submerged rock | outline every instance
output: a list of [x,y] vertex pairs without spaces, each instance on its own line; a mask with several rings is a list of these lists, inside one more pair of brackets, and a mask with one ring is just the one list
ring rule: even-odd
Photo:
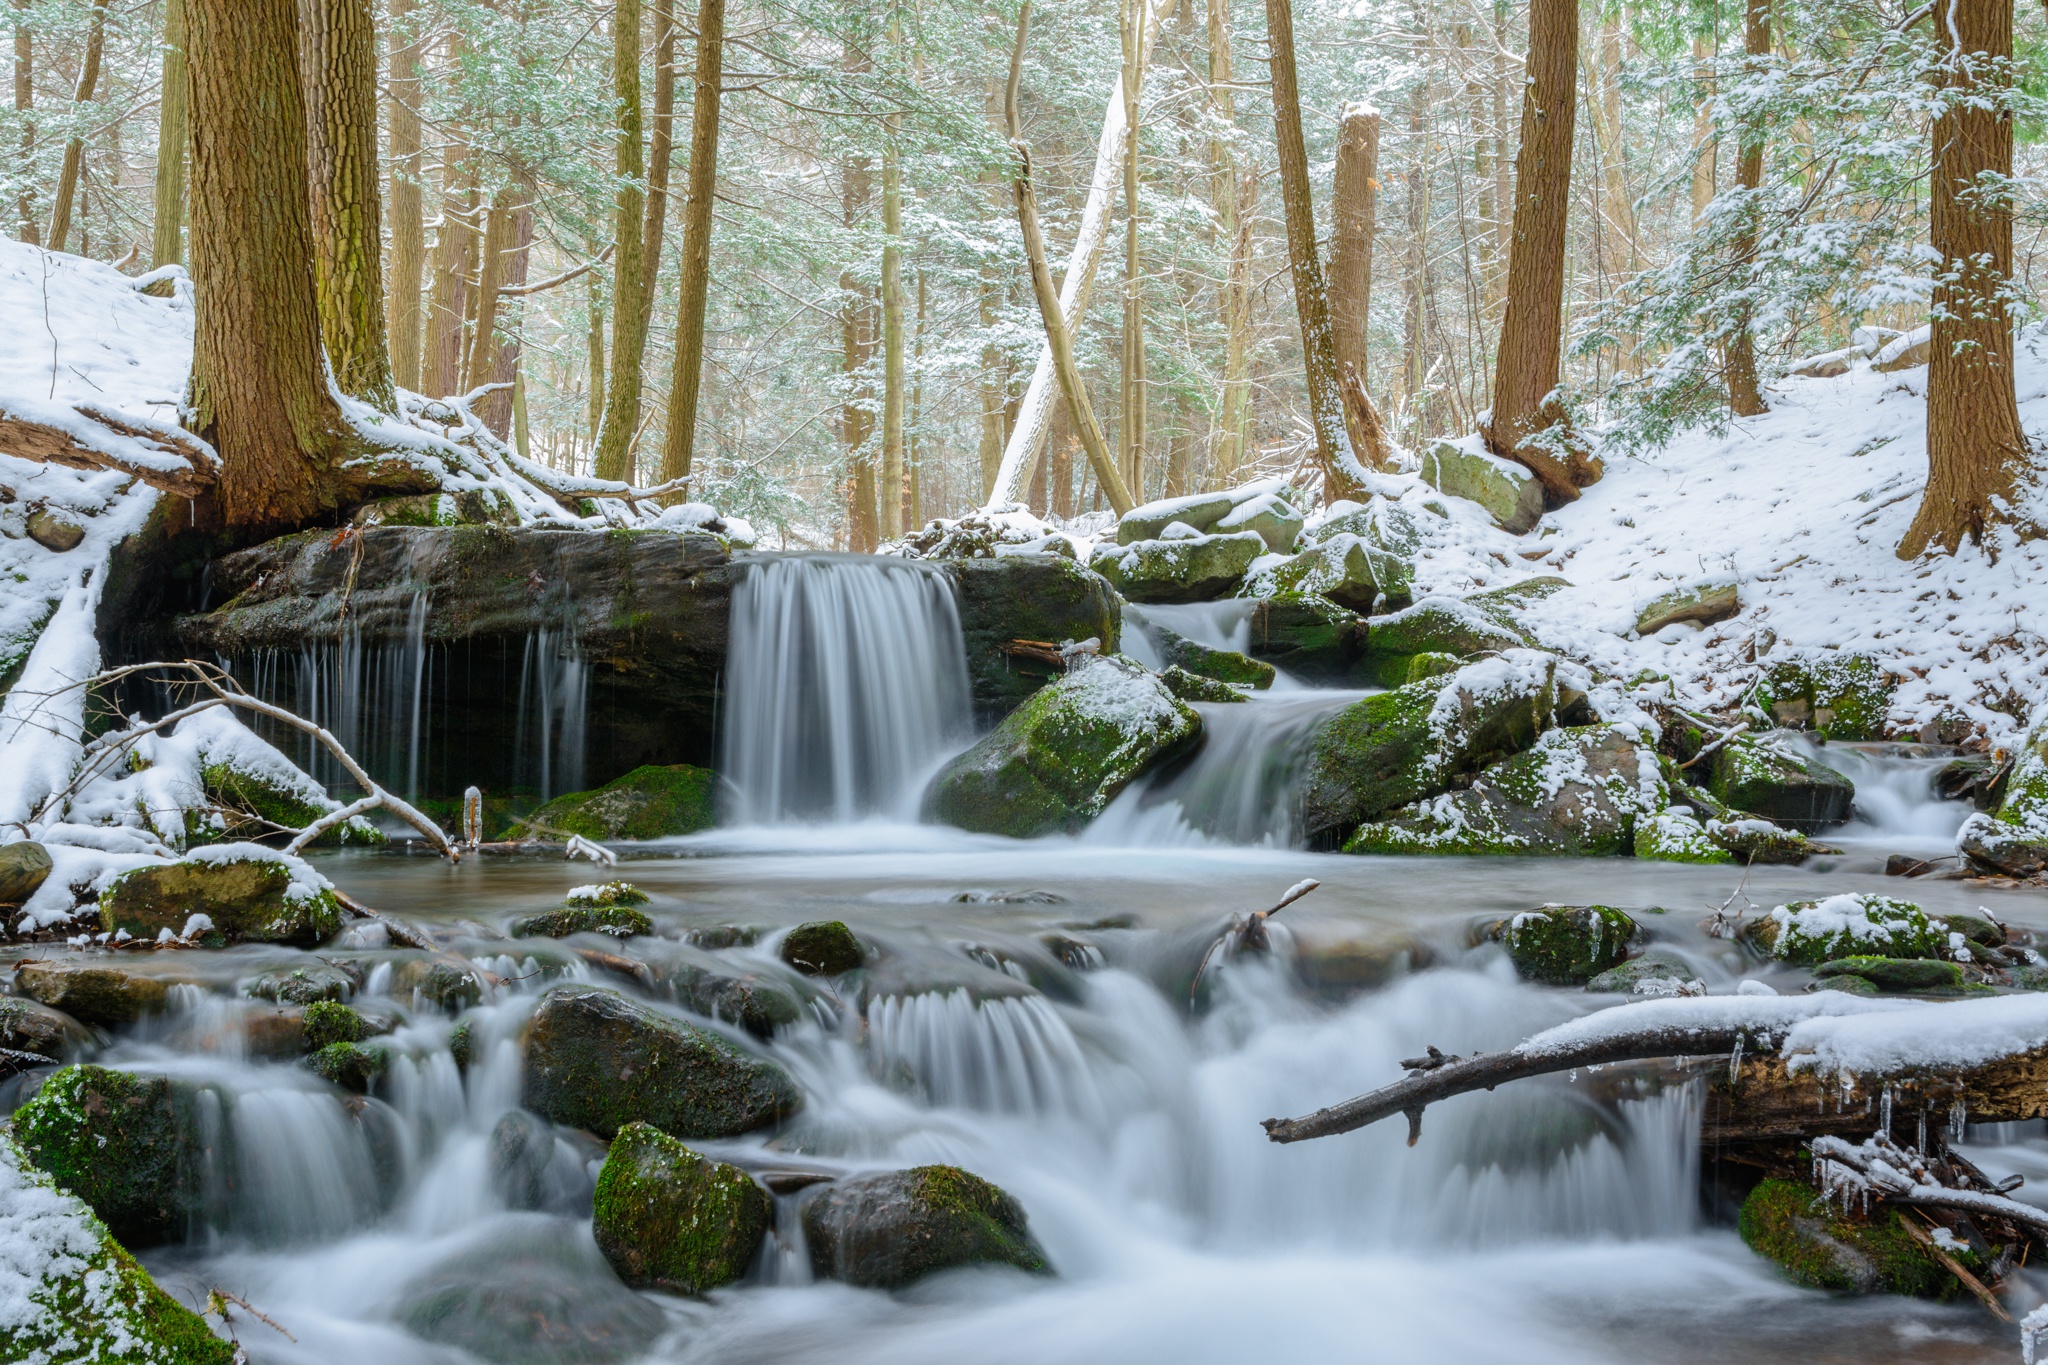
[[1859,955],[1825,962],[1812,968],[1816,978],[1849,976],[1863,978],[1879,991],[1889,993],[1929,993],[1961,994],[1967,982],[1961,966],[1953,962],[1929,958],[1896,958],[1880,956]]
[[50,855],[41,843],[25,840],[0,845],[0,906],[20,906],[38,891],[50,875],[53,865]]
[[1872,1221],[1858,1220],[1836,1210],[1807,1185],[1772,1178],[1759,1184],[1743,1202],[1739,1218],[1740,1236],[1754,1252],[1778,1265],[1794,1282],[1813,1288],[1860,1294],[1883,1292],[1945,1298],[1957,1291],[1957,1282],[1901,1224],[1899,1212],[1885,1206]]
[[1638,995],[1656,997],[1705,994],[1705,986],[1693,969],[1682,961],[1660,956],[1655,949],[1641,957],[1626,961],[1593,976],[1585,983],[1588,992]]
[[561,938],[580,933],[600,933],[619,938],[651,934],[655,928],[651,919],[645,912],[628,906],[584,904],[572,904],[559,909],[524,917],[514,922],[510,929],[513,937],[536,937]]
[[530,1020],[525,1037],[524,1107],[552,1121],[610,1137],[630,1122],[641,1120],[681,1139],[732,1136],[781,1121],[801,1107],[802,1095],[780,1066],[748,1055],[716,1034],[669,1017],[606,989],[556,986],[546,994]]
[[642,1122],[623,1127],[614,1138],[596,1186],[592,1229],[599,1247],[626,1285],[697,1295],[741,1277],[773,1222],[769,1195],[742,1169],[704,1157],[672,1137]]
[[58,1069],[11,1119],[13,1134],[26,1158],[65,1190],[84,1200],[126,1246],[152,1245],[181,1235],[199,1205],[202,1162],[193,1086],[161,1076],[143,1076],[81,1064]]
[[1521,976],[1554,985],[1582,985],[1626,961],[1630,948],[1641,939],[1641,929],[1625,911],[1606,905],[1568,906],[1548,905],[1498,921],[1484,930],[1485,939],[1503,943]]
[[1747,922],[1742,939],[1766,956],[1809,968],[1840,959],[1869,957],[1912,958],[1938,957],[1947,946],[1948,928],[1931,920],[1918,905],[1890,897],[1862,893],[1789,903]]
[[1098,546],[1089,566],[1130,601],[1163,603],[1208,601],[1229,595],[1243,580],[1253,561],[1268,552],[1267,541],[1255,530],[1231,534],[1201,535],[1136,541],[1119,547]]
[[488,1149],[491,1185],[509,1209],[538,1210],[546,1202],[548,1173],[554,1157],[555,1143],[551,1124],[524,1110],[510,1110],[492,1128]]
[[842,1180],[821,1190],[803,1208],[803,1222],[814,1274],[864,1287],[896,1289],[939,1271],[974,1264],[1008,1265],[1035,1274],[1051,1273],[1045,1254],[1030,1235],[1024,1210],[1013,1197],[981,1178],[952,1166],[927,1166]]
[[164,980],[129,972],[91,960],[63,958],[25,960],[15,968],[14,987],[18,993],[51,1008],[62,1011],[87,1024],[105,1027],[129,1024],[166,1008],[169,986]]
[[990,733],[948,764],[925,793],[926,816],[966,829],[1021,838],[1077,830],[1100,813],[1145,767],[1191,742],[1200,734],[1200,717],[1170,693],[1156,677],[1123,659],[1100,658],[1077,664],[1060,682],[1032,696]]
[[119,1361],[122,1365],[228,1365],[238,1356],[235,1346],[213,1336],[202,1319],[162,1290],[78,1197],[59,1188],[50,1176],[32,1165],[4,1132],[0,1132],[0,1282],[8,1286],[5,1312],[0,1314],[0,1359],[42,1365]]
[[810,976],[835,976],[860,967],[866,959],[866,951],[860,941],[844,923],[839,921],[821,921],[798,925],[785,936],[778,948],[778,956],[796,970]]
[[311,965],[270,970],[245,983],[243,989],[248,996],[282,1004],[303,1006],[322,1001],[338,1002],[347,1000],[363,984],[360,976],[328,963],[320,962]]
[[1808,834],[1845,822],[1850,815],[1855,789],[1850,779],[1822,763],[1797,756],[1778,744],[1738,735],[1704,761],[1710,768],[1708,787],[1714,797],[1735,810],[1760,816],[1777,824]]
[[195,916],[204,916],[212,927],[198,927],[199,940],[212,946],[242,942],[269,942],[311,947],[333,936],[340,928],[340,909],[331,891],[300,882],[294,865],[262,850],[234,854],[223,848],[190,856],[177,862],[142,867],[120,875],[99,898],[101,928],[110,933],[125,932],[137,938],[156,939],[163,931],[182,937]]
[[1160,628],[1158,632],[1160,652],[1164,664],[1217,681],[1259,689],[1269,688],[1277,675],[1273,665],[1232,651],[1214,649],[1186,639],[1170,629]]
[[31,1054],[57,1060],[91,1043],[92,1035],[83,1025],[66,1013],[28,999],[0,997],[0,1049]]
[[557,831],[594,840],[647,840],[684,835],[710,828],[716,824],[717,775],[707,769],[684,764],[639,766],[594,790],[572,793],[555,798],[528,817],[528,827],[544,832]]
[[1881,665],[1868,655],[1818,650],[1771,663],[1755,693],[1755,702],[1781,727],[1813,730],[1830,740],[1866,741],[1886,738],[1893,687]]
[[635,956],[647,966],[655,985],[692,1012],[736,1025],[763,1039],[772,1037],[778,1028],[794,1023],[803,1013],[804,1000],[784,977],[752,970],[688,946],[652,940],[635,947]]

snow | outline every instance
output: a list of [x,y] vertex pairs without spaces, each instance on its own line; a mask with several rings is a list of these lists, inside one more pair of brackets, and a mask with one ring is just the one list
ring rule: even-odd
[[[0,1346],[32,1341],[50,1341],[55,1349],[40,1346],[17,1359],[20,1365],[46,1365],[98,1357],[97,1350],[110,1348],[120,1360],[153,1361],[159,1358],[159,1344],[135,1334],[141,1305],[122,1300],[123,1280],[112,1270],[104,1233],[81,1200],[56,1188],[47,1176],[24,1163],[12,1141],[0,1135]],[[60,1311],[58,1300],[68,1285],[75,1285],[81,1301],[69,1312]]]
[[[1901,1011],[1960,1007],[1894,999],[1861,997],[1830,991],[1791,996],[1741,994],[1726,996],[1642,1000],[1599,1010],[1532,1036],[1514,1049],[1517,1054],[1538,1058],[1650,1030],[1749,1030],[1755,1035],[1789,1036],[1799,1024],[1818,1019],[1886,1014]],[[2048,998],[2035,998],[2044,1018],[2048,1023]]]

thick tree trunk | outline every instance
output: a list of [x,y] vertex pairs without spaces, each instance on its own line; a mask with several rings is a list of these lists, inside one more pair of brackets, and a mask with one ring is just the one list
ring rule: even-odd
[[464,317],[469,313],[468,296],[476,249],[479,191],[476,183],[474,154],[457,139],[444,146],[439,218],[431,261],[422,362],[421,391],[434,398],[456,393],[460,388]]
[[[1005,415],[1008,369],[1002,349],[991,341],[982,348],[979,389],[980,405],[979,443],[980,499],[985,502],[999,473],[1005,434]],[[978,319],[986,335],[992,336],[1000,318],[1002,287],[993,264],[983,264],[978,292]]]
[[[846,388],[841,416],[842,438],[848,462],[848,547],[857,552],[872,552],[879,543],[873,446],[874,425],[871,383],[865,378],[878,348],[879,312],[871,289],[849,268],[840,275],[841,304],[842,372]],[[872,161],[864,155],[848,156],[842,174],[842,225],[850,238],[866,217],[873,189]],[[857,74],[873,69],[870,57],[849,43],[842,54],[842,69]]]
[[1378,156],[1381,116],[1371,105],[1355,104],[1343,111],[1333,181],[1333,222],[1331,238],[1329,296],[1332,337],[1340,373],[1347,363],[1365,375],[1378,187]]
[[[1218,235],[1228,254],[1228,267],[1218,294],[1220,319],[1224,336],[1224,365],[1211,466],[1212,480],[1229,481],[1243,462],[1248,434],[1249,407],[1251,198],[1256,191],[1256,178],[1247,177],[1249,188],[1243,190],[1231,143],[1219,138],[1212,143],[1212,206],[1216,212]],[[1226,0],[1207,0],[1208,92],[1216,116],[1225,127],[1235,126],[1234,79]]]
[[1692,50],[1698,82],[1693,141],[1693,164],[1690,185],[1690,222],[1694,229],[1698,228],[1714,195],[1718,142],[1713,130],[1713,67],[1714,45],[1712,37],[1701,35],[1694,38]]
[[397,386],[416,391],[422,387],[422,283],[427,265],[423,205],[422,127],[419,110],[420,64],[424,51],[413,23],[414,0],[393,0],[389,76],[389,152],[390,156],[389,209],[391,238],[387,309],[393,377]]
[[657,284],[666,223],[673,154],[676,31],[673,19],[673,0],[653,0],[655,83],[650,132],[646,198],[642,236],[644,244],[643,274],[650,315]]
[[608,392],[594,457],[596,477],[630,481],[634,476],[633,444],[637,435],[641,408],[642,368],[650,315],[644,250],[645,174],[640,57],[642,0],[617,0],[612,14],[613,46],[612,68],[615,116],[614,278]]
[[185,194],[188,129],[188,92],[185,11],[186,0],[167,0],[165,11],[159,123],[153,203],[151,267],[183,263]]
[[307,95],[307,130],[316,289],[322,333],[334,378],[343,392],[388,412],[396,407],[385,326],[378,138],[375,24],[368,0],[300,0],[303,70]]
[[704,360],[711,235],[714,219],[725,13],[725,0],[700,0],[691,118],[691,147],[681,244],[679,303],[660,472],[663,482],[691,475]]
[[519,380],[521,352],[520,327],[522,306],[515,292],[525,285],[530,263],[533,234],[535,186],[530,172],[522,171],[514,182],[498,192],[486,223],[485,254],[479,280],[478,315],[471,345],[473,372],[464,385],[469,391],[483,385],[498,385],[476,405],[476,413],[501,441],[512,433]]
[[1045,462],[1047,491],[1046,504],[1052,516],[1064,520],[1076,515],[1076,492],[1074,484],[1076,440],[1063,403],[1056,404],[1049,424]]
[[1122,0],[1120,25],[1123,51],[1125,247],[1120,379],[1120,442],[1124,477],[1135,498],[1144,501],[1148,403],[1144,327],[1140,229],[1139,99],[1149,0]]
[[36,141],[36,125],[33,117],[34,99],[34,50],[30,8],[32,0],[13,0],[14,10],[13,83],[14,106],[20,125],[20,133],[16,214],[20,241],[34,245],[40,241],[40,228],[36,218],[34,188],[34,157]]
[[323,371],[314,282],[303,99],[298,62],[298,18],[294,0],[191,0],[186,17],[190,41],[192,266],[197,299],[194,390],[197,430],[218,449],[222,464],[215,511],[226,528],[255,534],[290,529],[332,511],[368,478],[340,466],[361,447],[344,424]]
[[[66,141],[47,240],[51,249],[61,251],[66,248],[81,171],[84,142],[83,137],[75,136]],[[90,103],[94,98],[103,56],[108,0],[93,0],[82,63],[74,97],[75,103]]]
[[1578,491],[1566,460],[1529,440],[1555,422],[1555,409],[1548,405],[1559,380],[1564,262],[1576,104],[1578,23],[1578,0],[1532,0],[1526,86],[1515,182],[1506,307],[1498,350],[1491,419],[1481,430],[1494,453],[1519,460],[1538,475],[1552,501],[1576,500]]
[[1933,28],[1946,50],[1945,83],[1955,96],[1934,123],[1930,242],[1940,259],[1933,301],[1927,396],[1928,483],[1920,507],[1897,552],[1912,559],[1931,550],[1953,553],[1965,538],[1977,545],[2000,527],[2018,539],[2048,535],[2048,528],[2026,520],[2024,487],[2040,478],[2017,415],[2014,372],[2015,346],[2008,299],[2012,261],[2011,176],[2013,136],[2012,115],[1999,107],[2012,49],[2012,0],[1937,0]]
[[1345,430],[1339,380],[1316,233],[1296,75],[1291,0],[1266,0],[1270,49],[1270,67],[1278,161],[1291,267],[1304,355],[1311,422],[1316,436],[1317,462],[1323,476],[1326,502],[1359,495],[1358,466]]
[[[1761,209],[1755,198],[1762,182],[1764,131],[1759,122],[1743,128],[1737,159],[1737,182],[1744,195],[1742,228],[1733,245],[1739,280],[1747,282],[1758,247],[1758,220]],[[1731,411],[1740,416],[1757,416],[1768,410],[1759,389],[1751,309],[1744,307],[1727,344],[1725,362]],[[1770,0],[1747,0],[1745,27],[1745,51],[1753,69],[1770,50]]]

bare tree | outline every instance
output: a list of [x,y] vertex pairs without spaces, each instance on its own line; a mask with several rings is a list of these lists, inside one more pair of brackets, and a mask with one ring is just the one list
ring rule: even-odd
[[[1753,264],[1758,248],[1757,224],[1762,210],[1756,198],[1762,182],[1764,132],[1759,119],[1751,118],[1743,128],[1737,156],[1737,184],[1744,197],[1741,207],[1743,223],[1734,245],[1735,262],[1745,270]],[[1759,389],[1751,308],[1744,306],[1740,311],[1735,333],[1727,342],[1725,363],[1731,410],[1740,416],[1756,416],[1768,410]],[[1745,54],[1752,71],[1770,52],[1770,0],[1747,0],[1745,24]]]
[[[79,183],[84,147],[84,137],[75,135],[66,141],[47,240],[51,249],[61,251],[66,247]],[[84,104],[93,101],[101,70],[108,3],[104,0],[93,0],[83,57],[74,97],[75,103]]]

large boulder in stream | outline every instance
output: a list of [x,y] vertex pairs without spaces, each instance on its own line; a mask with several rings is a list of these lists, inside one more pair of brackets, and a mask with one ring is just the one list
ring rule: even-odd
[[1010,648],[1019,640],[1055,645],[1097,639],[1103,652],[1114,652],[1120,644],[1121,601],[1106,580],[1070,560],[1047,554],[950,561],[945,568],[953,580],[976,718],[982,725],[992,725],[1040,687],[1061,675],[1057,665]]
[[333,936],[340,928],[340,908],[334,896],[303,862],[256,846],[239,843],[196,851],[176,862],[140,867],[117,877],[99,897],[101,929],[151,941],[162,936],[191,937],[208,946],[255,941],[312,947]]
[[525,819],[527,828],[549,835],[578,835],[595,841],[656,839],[692,834],[717,824],[718,775],[707,769],[686,764],[642,765],[594,790],[571,793],[555,798]]
[[801,1093],[779,1065],[747,1054],[717,1034],[683,1022],[610,990],[564,985],[548,991],[533,1014],[525,1036],[524,1107],[556,1123],[586,1129],[607,1139],[636,1119],[684,1139],[733,1136],[779,1122],[801,1107]]
[[2048,871],[2048,710],[2042,711],[2016,752],[2002,801],[1994,813],[1973,815],[1958,832],[1958,850],[1977,868],[2016,877],[2033,877]]
[[1709,767],[1708,789],[1717,800],[1737,811],[1749,813],[1803,833],[1813,833],[1849,820],[1854,796],[1854,782],[1822,762],[1797,755],[1786,741],[1737,735],[1707,757],[1704,765]]
[[947,765],[929,787],[923,804],[927,817],[973,831],[1027,838],[1047,833],[1076,831],[1096,816],[1147,766],[1193,742],[1202,731],[1199,715],[1169,692],[1157,677],[1125,659],[1081,657],[1059,683],[1042,690],[1017,708],[994,730]]
[[0,1049],[58,1060],[92,1043],[92,1034],[75,1019],[63,1012],[28,999],[0,997]]
[[1008,1265],[1038,1275],[1052,1272],[1046,1256],[1031,1235],[1022,1205],[996,1185],[953,1166],[926,1166],[847,1179],[825,1187],[804,1205],[803,1224],[814,1274],[864,1287],[894,1290],[938,1271],[976,1264]]
[[769,1195],[743,1169],[702,1156],[681,1142],[644,1123],[632,1123],[616,1134],[596,1183],[592,1226],[598,1246],[627,1285],[695,1295],[741,1278],[773,1221]]
[[1459,777],[1495,759],[1528,747],[1552,722],[1556,696],[1555,656],[1532,651],[1516,651],[1467,666],[1446,679],[1430,679],[1367,697],[1339,712],[1317,732],[1305,763],[1302,790],[1302,829],[1311,843],[1327,846],[1341,841],[1357,827],[1403,805],[1443,792]]
[[1553,985],[1583,985],[1626,962],[1631,947],[1641,941],[1642,933],[1634,918],[1616,907],[1601,905],[1572,906],[1548,905],[1498,921],[1486,928],[1483,938],[1504,944],[1520,976]]
[[196,1088],[188,1083],[83,1065],[66,1067],[50,1075],[12,1119],[13,1135],[27,1159],[65,1190],[85,1201],[124,1244],[151,1245],[181,1235],[200,1203],[203,1153],[200,1147]]
[[1399,686],[1410,679],[1412,660],[1422,656],[1448,656],[1462,660],[1528,645],[1529,639],[1513,624],[1504,604],[1432,595],[1400,611],[1371,619],[1366,644],[1367,666],[1383,686]]
[[1919,905],[1899,899],[1868,893],[1854,893],[1784,904],[1747,922],[1741,940],[1766,956],[1801,966],[1813,967],[1838,959],[1875,956],[1899,958],[1941,957],[1949,950],[1951,930],[1947,924],[1929,916]]
[[128,1024],[165,1009],[168,999],[168,983],[164,979],[127,971],[106,963],[104,959],[53,957],[22,961],[14,971],[14,990],[20,995],[91,1025],[106,1027]]
[[1236,590],[1254,561],[1269,552],[1268,542],[1254,529],[1206,536],[1178,524],[1168,527],[1161,537],[1117,546],[1098,546],[1089,567],[1110,582],[1124,597],[1133,602],[1168,603],[1207,601],[1226,596]]
[[1794,1282],[1811,1288],[1856,1294],[1883,1292],[1947,1299],[1959,1289],[1956,1279],[1933,1257],[1926,1241],[1910,1232],[1899,1210],[1881,1206],[1872,1217],[1855,1210],[1838,1208],[1809,1185],[1776,1178],[1762,1181],[1743,1202],[1738,1220],[1742,1239],[1754,1252],[1779,1266]]

